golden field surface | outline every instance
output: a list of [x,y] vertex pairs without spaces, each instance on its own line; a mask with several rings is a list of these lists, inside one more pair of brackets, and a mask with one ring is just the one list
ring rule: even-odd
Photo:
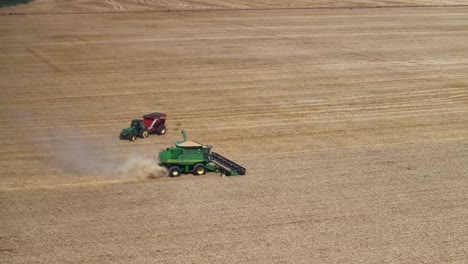
[[[38,1],[28,4],[0,9],[0,128],[0,263],[419,263],[465,263],[468,258],[468,40],[468,10],[463,1],[165,1],[154,0]],[[181,138],[180,130],[185,129],[190,140],[213,145],[215,151],[246,167],[246,176],[221,178],[218,172],[196,177],[189,174],[170,179],[157,164],[157,153]],[[117,139],[121,129],[128,126],[131,120],[154,111],[167,113],[168,134],[129,141]]]

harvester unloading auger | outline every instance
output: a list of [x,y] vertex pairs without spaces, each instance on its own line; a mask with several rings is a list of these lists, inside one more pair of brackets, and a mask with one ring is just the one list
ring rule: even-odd
[[161,165],[167,168],[170,176],[173,177],[180,176],[181,172],[188,173],[192,172],[195,175],[202,175],[209,171],[216,172],[220,172],[224,175],[232,176],[245,175],[246,169],[238,164],[224,157],[217,153],[211,151],[212,145],[205,145],[195,142],[186,140],[186,135],[184,129],[182,132],[184,141],[177,141],[175,145],[159,152],[158,158]]

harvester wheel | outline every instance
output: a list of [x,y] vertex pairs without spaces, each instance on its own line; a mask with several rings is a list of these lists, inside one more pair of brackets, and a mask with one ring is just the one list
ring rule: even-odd
[[179,168],[180,167],[174,166],[170,168],[169,171],[169,176],[172,177],[177,177],[181,175],[181,169]]
[[139,138],[144,138],[148,137],[148,133],[147,129],[142,129],[139,136],[141,137]]
[[197,176],[206,174],[206,167],[202,164],[198,163],[200,164],[196,164],[193,169],[193,174]]
[[166,133],[166,129],[164,125],[162,125],[158,127],[156,131],[157,134],[160,135],[164,135]]
[[132,135],[130,138],[130,141],[134,141],[135,140],[137,136],[136,135]]

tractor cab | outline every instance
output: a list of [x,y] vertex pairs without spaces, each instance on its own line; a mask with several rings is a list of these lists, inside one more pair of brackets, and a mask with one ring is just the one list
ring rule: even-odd
[[144,128],[145,128],[145,126],[143,120],[139,119],[135,119],[131,121],[130,127],[136,128],[137,130],[138,131],[139,131]]

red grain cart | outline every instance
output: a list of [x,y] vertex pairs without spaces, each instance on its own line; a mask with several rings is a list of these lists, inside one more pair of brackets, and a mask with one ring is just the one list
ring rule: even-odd
[[155,131],[158,135],[162,135],[166,133],[165,120],[166,122],[166,115],[167,114],[163,113],[153,112],[155,113],[148,114],[143,116],[143,118],[144,124],[149,133],[154,133]]

